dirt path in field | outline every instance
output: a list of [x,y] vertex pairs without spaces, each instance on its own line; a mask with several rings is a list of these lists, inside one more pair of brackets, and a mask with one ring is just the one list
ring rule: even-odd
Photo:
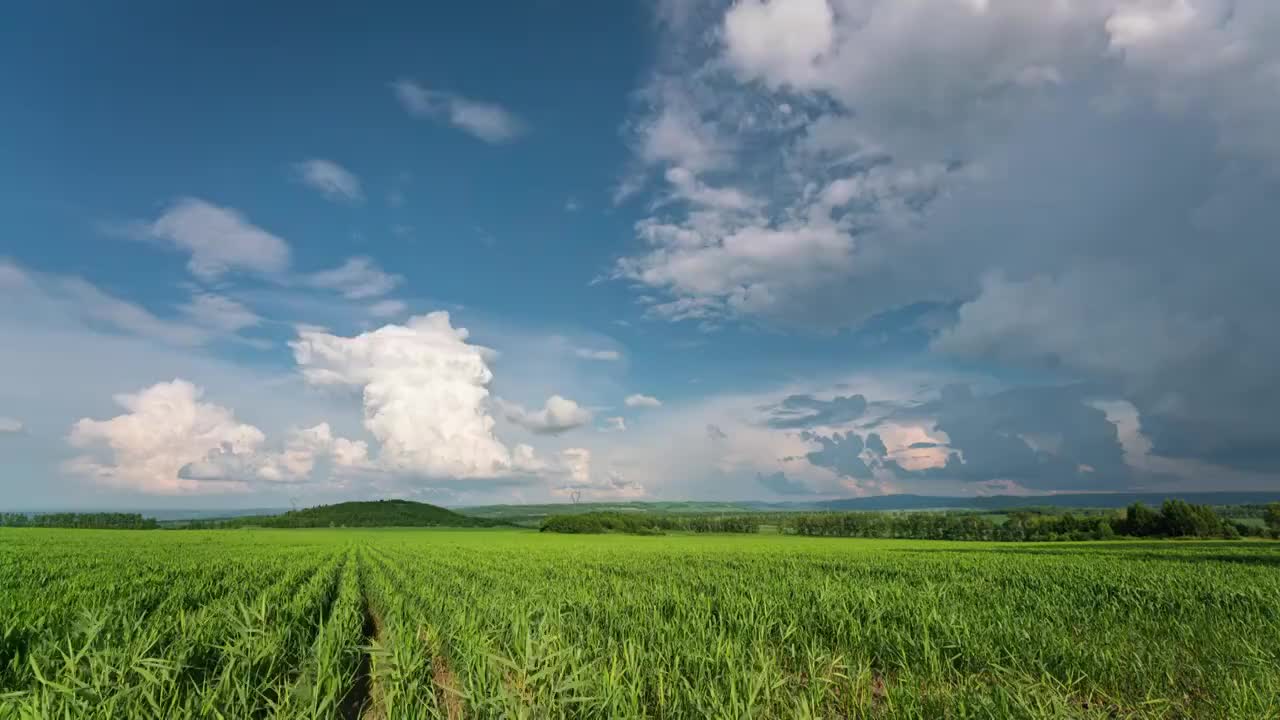
[[[382,710],[373,699],[373,681],[371,669],[372,655],[363,649],[353,684],[337,710],[341,720],[380,720],[383,716]],[[377,638],[380,632],[379,624],[367,604],[364,611],[364,619],[362,633],[364,640],[363,645],[367,647]]]
[[465,716],[465,709],[462,700],[457,678],[441,648],[437,647],[424,632],[420,632],[419,639],[428,649],[431,654],[431,664],[432,678],[438,707],[444,709],[446,720],[462,720]]

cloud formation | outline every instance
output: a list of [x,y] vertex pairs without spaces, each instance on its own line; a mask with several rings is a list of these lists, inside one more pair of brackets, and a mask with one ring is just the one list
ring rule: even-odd
[[573,496],[584,495],[593,500],[609,499],[636,498],[645,495],[645,489],[640,483],[628,479],[615,470],[610,470],[601,475],[593,470],[591,450],[584,448],[568,448],[560,452],[557,469],[562,478],[554,484],[553,490],[556,494]]
[[337,470],[370,469],[367,443],[335,436],[328,423],[321,423],[313,427],[294,430],[283,451],[269,455],[261,459],[256,470],[256,477],[273,482],[302,482],[310,479],[318,461],[326,460]]
[[383,271],[371,257],[357,256],[348,259],[338,267],[314,273],[305,277],[304,282],[311,287],[336,291],[348,299],[359,300],[382,296],[392,291],[405,280],[402,276]]
[[656,408],[662,405],[661,401],[652,396],[637,393],[627,396],[624,401],[626,406],[632,408]]
[[547,400],[543,409],[529,410],[518,404],[501,402],[504,415],[508,421],[515,423],[536,434],[557,435],[592,422],[593,414],[588,410],[580,406],[574,401],[558,395],[552,395]]
[[172,205],[157,219],[143,230],[148,236],[165,242],[190,255],[188,270],[202,280],[211,281],[228,272],[241,270],[262,273],[277,273],[287,269],[291,250],[283,239],[253,224],[243,215],[234,209],[218,206],[197,198],[183,198]]
[[[202,400],[203,391],[192,383],[178,379],[157,384],[138,392],[117,395],[114,401],[127,412],[106,420],[80,419],[71,429],[69,440],[73,446],[92,451],[68,461],[67,470],[108,486],[151,493],[168,494],[243,489],[243,478],[217,476],[208,469],[221,467],[228,461],[243,461],[257,453],[266,439],[258,428],[238,421],[231,410]],[[184,471],[193,466],[205,471],[203,477],[193,477]]]
[[166,319],[138,304],[121,299],[78,277],[41,273],[27,270],[0,258],[0,300],[18,317],[48,325],[59,325],[67,322],[97,329],[106,329],[181,347],[196,347],[249,326],[252,313],[233,301],[206,293],[197,293],[188,304],[178,307],[185,319]]
[[330,160],[314,158],[295,164],[294,170],[300,180],[330,199],[342,202],[353,203],[363,201],[364,195],[359,178],[342,166]]
[[298,338],[290,343],[296,362],[308,384],[356,388],[362,395],[365,428],[379,441],[378,466],[390,472],[430,479],[491,479],[529,470],[534,456],[528,446],[518,446],[513,454],[493,433],[495,421],[489,413],[489,385],[493,377],[487,361],[493,352],[467,342],[468,331],[453,327],[446,311],[412,317],[403,325],[388,325],[349,338],[310,328],[299,329]]
[[766,489],[778,495],[784,496],[807,495],[814,494],[813,490],[804,483],[789,477],[782,470],[771,473],[758,473],[756,477],[757,482]]
[[526,125],[519,117],[497,104],[470,99],[454,93],[428,89],[411,80],[402,79],[393,83],[392,88],[399,102],[411,116],[446,122],[488,143],[495,144],[512,141],[526,132]]
[[1280,470],[1280,426],[1270,420],[1280,396],[1273,372],[1280,355],[1280,330],[1269,316],[1280,212],[1268,199],[1280,191],[1280,94],[1273,93],[1280,17],[1269,0],[1089,0],[1043,6],[1005,0],[750,0],[704,4],[664,23],[655,73],[638,94],[639,113],[626,125],[640,172],[625,182],[631,191],[648,183],[656,197],[636,225],[637,246],[614,265],[614,277],[642,286],[649,316],[712,326],[735,320],[794,330],[852,328],[895,308],[923,302],[959,307],[958,322],[934,342],[936,353],[1032,368],[1091,382],[1135,404],[1157,452],[1258,471]]
[[854,420],[866,413],[868,403],[863,395],[836,396],[829,400],[821,400],[810,395],[794,394],[784,398],[781,402],[765,409],[769,414],[768,425],[777,428],[804,428],[818,426],[843,424]]
[[262,322],[262,318],[240,302],[218,294],[207,292],[196,292],[189,303],[179,306],[179,311],[197,325],[225,333],[235,333],[240,330],[258,325]]
[[24,428],[24,424],[20,421],[14,418],[5,416],[0,416],[0,434],[14,434],[23,432]]

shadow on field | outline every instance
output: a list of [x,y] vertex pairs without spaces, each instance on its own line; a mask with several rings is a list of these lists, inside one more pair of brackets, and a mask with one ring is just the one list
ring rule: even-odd
[[1183,546],[1177,543],[1148,543],[1117,546],[1093,547],[1074,545],[1070,548],[1056,547],[1027,547],[993,548],[989,546],[977,548],[902,549],[897,552],[914,554],[1011,555],[1033,557],[1103,557],[1153,561],[1181,562],[1198,564],[1209,563],[1227,563],[1280,568],[1280,544],[1273,547],[1264,547],[1257,544],[1226,544],[1205,549]]
[[[337,715],[343,720],[360,720],[370,700],[371,688],[371,653],[364,649],[361,656],[353,684],[340,704]],[[367,606],[364,611],[362,633],[366,645],[372,641],[377,631],[376,621]]]

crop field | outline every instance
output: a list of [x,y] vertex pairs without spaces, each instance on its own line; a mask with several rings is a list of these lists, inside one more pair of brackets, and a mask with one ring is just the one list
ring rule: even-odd
[[754,536],[563,536],[512,530],[302,530],[122,531],[0,529],[0,718],[819,718],[1280,718],[1280,553],[1273,544],[1254,542],[992,544]]

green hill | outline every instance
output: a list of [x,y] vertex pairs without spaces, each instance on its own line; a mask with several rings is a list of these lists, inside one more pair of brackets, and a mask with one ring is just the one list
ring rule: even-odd
[[283,528],[330,527],[487,527],[502,524],[491,520],[465,516],[435,505],[405,500],[379,500],[346,502],[291,511],[278,515],[234,518],[218,524],[224,527],[238,527],[251,526]]

